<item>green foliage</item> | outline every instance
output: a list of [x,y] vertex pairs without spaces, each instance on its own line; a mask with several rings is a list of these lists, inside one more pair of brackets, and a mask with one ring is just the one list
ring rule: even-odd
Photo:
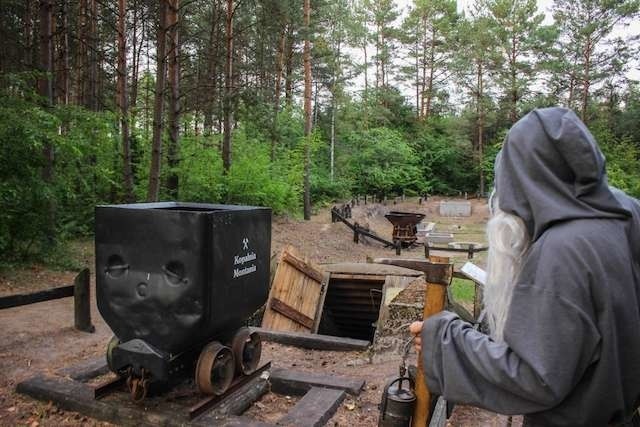
[[[28,257],[42,258],[55,251],[56,245],[69,236],[88,232],[92,227],[94,205],[106,200],[110,192],[117,192],[119,185],[114,170],[114,162],[118,157],[114,147],[116,143],[111,115],[91,113],[75,107],[45,109],[24,97],[5,92],[0,95],[0,162],[3,166],[0,170],[0,255],[5,261],[18,260]],[[55,159],[54,177],[50,183],[41,176],[45,165],[43,150],[47,142],[53,146]]]
[[597,122],[590,128],[606,157],[607,162],[606,167],[609,184],[620,189],[628,194],[640,199],[640,169],[638,165],[640,161],[640,147],[636,144],[628,137],[618,138],[601,122]]
[[422,173],[426,183],[426,190],[431,193],[442,194],[457,194],[462,191],[475,191],[475,177],[472,151],[470,146],[463,136],[451,129],[454,124],[442,119],[437,120],[433,119],[428,125],[420,125],[416,130],[414,141],[419,156]]
[[404,191],[414,191],[419,192],[425,190],[425,183],[421,176],[418,165],[419,159],[414,150],[407,142],[402,134],[396,130],[382,127],[372,129],[359,133],[355,133],[349,136],[349,143],[358,154],[351,157],[351,170],[354,183],[354,190],[361,194],[378,194],[383,195],[400,194]]
[[229,174],[225,179],[226,187],[226,202],[264,206],[270,206],[275,213],[295,212],[299,210],[302,198],[302,152],[300,147],[283,153],[272,165],[270,161],[270,145],[263,140],[247,138],[243,129],[239,129],[234,134],[234,155],[232,164]]

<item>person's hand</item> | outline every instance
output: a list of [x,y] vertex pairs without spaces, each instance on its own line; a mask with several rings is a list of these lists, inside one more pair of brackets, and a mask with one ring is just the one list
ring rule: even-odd
[[423,325],[423,321],[417,321],[412,323],[409,327],[410,332],[414,336],[413,340],[414,348],[415,348],[417,353],[421,352],[422,347],[421,346],[421,333]]

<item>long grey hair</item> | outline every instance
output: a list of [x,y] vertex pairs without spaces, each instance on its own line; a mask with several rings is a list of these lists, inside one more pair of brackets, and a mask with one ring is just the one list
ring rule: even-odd
[[487,225],[487,232],[489,244],[487,270],[487,281],[484,291],[484,305],[491,335],[493,339],[500,342],[504,342],[504,331],[517,277],[520,271],[523,258],[529,246],[530,239],[524,222],[517,216],[502,211],[498,206],[497,197],[492,197],[490,204],[492,208],[492,216]]

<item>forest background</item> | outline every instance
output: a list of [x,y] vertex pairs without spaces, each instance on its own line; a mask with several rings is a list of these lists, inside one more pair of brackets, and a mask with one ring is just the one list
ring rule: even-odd
[[635,196],[640,196],[640,85],[628,77],[638,70],[638,0],[554,0],[547,21],[534,0],[477,0],[462,14],[453,0],[413,0],[407,10],[390,0],[1,0],[0,11],[0,265],[23,260],[46,259],[69,237],[92,233],[95,204],[166,200],[267,205],[277,213],[310,217],[314,206],[360,194],[387,196],[486,194],[491,185],[493,161],[509,127],[532,108],[558,105],[572,108],[587,124],[606,154],[610,183]]

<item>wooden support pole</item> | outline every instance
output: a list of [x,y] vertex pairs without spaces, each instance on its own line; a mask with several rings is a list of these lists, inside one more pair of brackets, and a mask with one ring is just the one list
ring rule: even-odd
[[[453,272],[453,265],[447,257],[441,257],[431,256],[429,259],[429,268],[424,268],[427,282],[423,315],[424,320],[442,311],[445,307],[447,286],[451,283]],[[415,387],[416,397],[416,404],[414,414],[412,421],[412,427],[426,427],[430,418],[431,399],[432,397],[424,378],[424,368],[421,354],[419,354]]]
[[90,273],[89,269],[84,269],[78,274],[74,280],[74,324],[75,328],[81,331],[91,333],[95,332],[95,328],[91,321],[91,314],[90,309],[91,305],[90,292]]

